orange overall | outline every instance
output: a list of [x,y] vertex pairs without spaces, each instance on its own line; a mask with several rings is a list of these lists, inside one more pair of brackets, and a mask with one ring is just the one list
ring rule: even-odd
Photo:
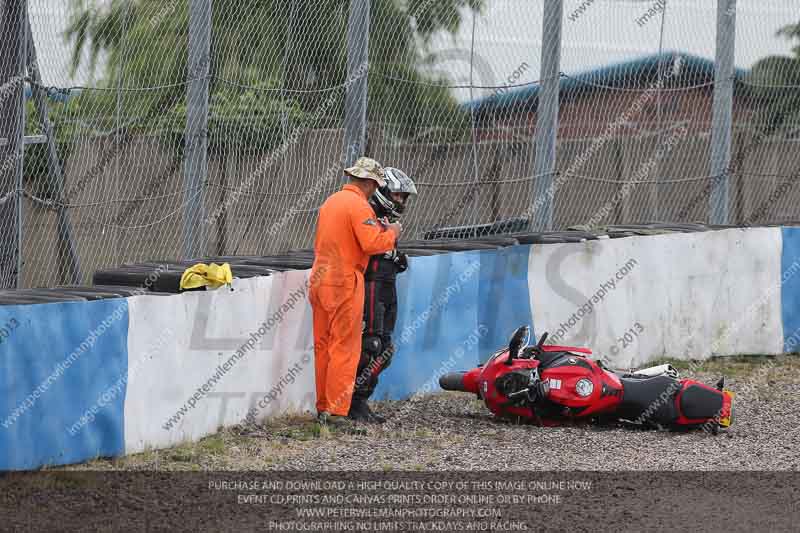
[[349,411],[361,349],[364,296],[364,272],[370,256],[392,250],[395,245],[395,233],[387,230],[377,221],[364,193],[355,185],[347,184],[338,192],[329,197],[320,208],[315,241],[315,258],[311,275],[310,301],[312,306],[317,400],[317,412],[326,411],[334,415],[346,416]]

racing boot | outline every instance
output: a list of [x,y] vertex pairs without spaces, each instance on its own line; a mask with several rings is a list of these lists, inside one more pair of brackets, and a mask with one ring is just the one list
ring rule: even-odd
[[333,415],[326,411],[324,411],[319,413],[317,417],[317,421],[321,426],[332,427],[344,427],[350,425],[350,421],[345,417],[337,415]]
[[321,430],[323,428],[328,431],[333,431],[356,435],[365,435],[366,432],[363,428],[359,429],[355,424],[355,420],[347,416],[333,415],[327,412],[320,412],[316,418]]
[[351,404],[350,410],[348,414],[348,418],[354,421],[370,424],[381,424],[386,421],[384,418],[377,415],[371,411],[365,399],[358,397],[353,397]]
[[374,422],[378,424],[382,424],[386,422],[386,418],[372,411],[368,404],[366,400],[364,400],[363,403],[365,410],[374,421]]

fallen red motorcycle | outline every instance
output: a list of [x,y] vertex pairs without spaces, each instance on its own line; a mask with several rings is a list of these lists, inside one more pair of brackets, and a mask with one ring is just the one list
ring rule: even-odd
[[610,370],[602,361],[590,359],[591,350],[577,347],[546,345],[547,332],[543,334],[535,346],[528,346],[529,328],[523,325],[514,332],[508,347],[494,353],[487,362],[469,371],[444,374],[439,379],[441,389],[473,393],[483,400],[488,409],[498,417],[545,426],[554,426],[581,421],[595,423],[622,423],[645,427],[676,430],[702,427],[716,434],[720,428],[727,428],[732,424],[734,393],[724,389],[724,377],[713,387],[694,380],[678,378],[677,371],[668,364],[628,373]]

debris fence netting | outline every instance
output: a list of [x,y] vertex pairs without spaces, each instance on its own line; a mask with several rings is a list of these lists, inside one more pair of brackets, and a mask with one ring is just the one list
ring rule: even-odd
[[[654,222],[709,222],[711,194],[722,181],[727,185],[729,224],[791,222],[800,219],[800,154],[800,20],[794,0],[737,0],[733,78],[715,85],[717,0],[660,1],[564,0],[561,27],[556,155],[553,172],[535,175],[537,113],[545,79],[542,75],[544,3],[540,0],[369,0],[368,24],[353,25],[355,0],[27,0],[7,1],[0,7],[0,287],[27,287],[89,281],[93,271],[142,260],[185,260],[187,233],[197,237],[196,255],[267,254],[312,246],[318,205],[344,182],[347,93],[366,79],[365,154],[412,175],[419,189],[404,223],[407,239],[420,239],[440,228],[508,221],[526,224],[545,201],[534,194],[544,182],[553,206],[552,230]],[[726,172],[714,174],[711,166],[715,88],[731,82],[730,161]],[[348,69],[348,53],[356,42],[367,42],[367,63]],[[208,104],[199,106],[190,94],[207,86]],[[354,26],[364,30],[347,44]],[[204,167],[194,167],[200,153],[205,155]]]

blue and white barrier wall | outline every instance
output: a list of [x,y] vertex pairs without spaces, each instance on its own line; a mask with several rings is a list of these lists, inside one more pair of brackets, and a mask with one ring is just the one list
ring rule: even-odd
[[17,325],[0,344],[0,470],[36,468],[40,466],[80,462],[99,456],[115,456],[174,445],[216,432],[219,427],[236,424],[248,418],[258,420],[289,411],[313,410],[315,398],[310,306],[307,297],[308,272],[298,271],[244,280],[234,279],[233,291],[226,289],[170,295],[143,295],[122,299],[0,307],[0,325],[10,323]]
[[[537,336],[548,330],[552,343],[588,346],[614,366],[639,366],[661,357],[695,358],[746,353],[774,354],[797,350],[800,343],[800,228],[752,228],[516,247],[412,258],[410,271],[398,277],[399,314],[394,338],[398,349],[390,367],[383,375],[375,397],[395,399],[438,390],[438,376],[447,371],[471,368],[507,342],[515,327],[529,323]],[[233,282],[233,289],[109,300],[0,307],[0,470],[13,470],[79,462],[99,456],[117,456],[194,440],[247,419],[257,421],[288,412],[313,411],[315,399],[311,308],[306,297],[310,271],[297,271]]]

